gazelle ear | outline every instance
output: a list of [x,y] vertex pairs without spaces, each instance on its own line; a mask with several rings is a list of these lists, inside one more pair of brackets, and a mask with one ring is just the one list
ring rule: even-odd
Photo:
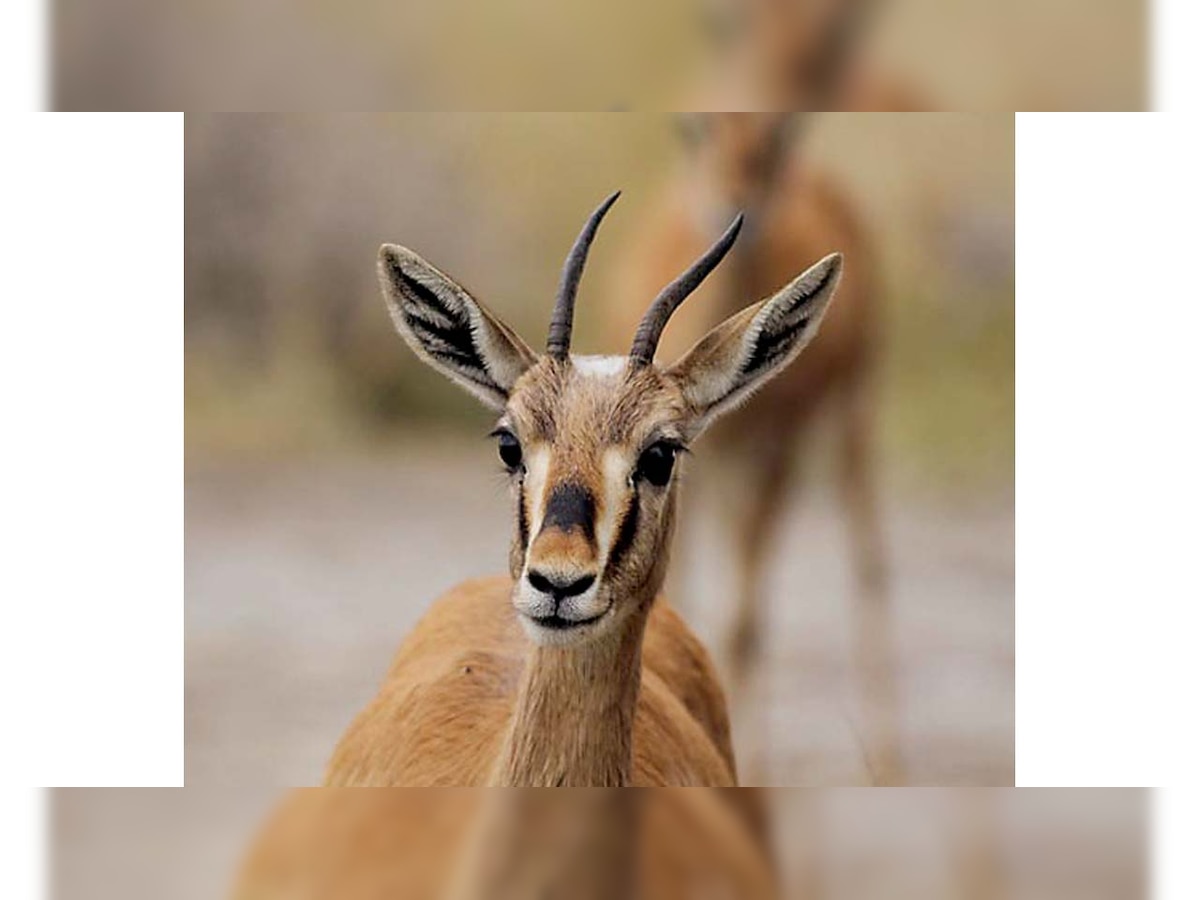
[[816,333],[822,317],[838,285],[842,270],[842,256],[835,253],[822,260],[774,295],[736,314],[712,330],[666,372],[681,385],[686,399],[696,413],[703,428],[719,415],[735,406],[796,358]]
[[450,278],[407,248],[385,244],[380,250],[378,268],[381,288],[395,327],[420,358],[465,388],[493,409],[503,409],[513,386],[524,371],[536,361],[536,355],[512,330]]

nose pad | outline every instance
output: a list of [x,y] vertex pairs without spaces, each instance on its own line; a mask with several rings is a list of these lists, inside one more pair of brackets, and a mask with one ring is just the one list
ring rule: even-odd
[[552,577],[535,570],[530,570],[526,577],[531,586],[541,592],[552,596],[558,601],[584,593],[595,581],[595,574],[588,574],[574,579],[564,578],[556,574]]

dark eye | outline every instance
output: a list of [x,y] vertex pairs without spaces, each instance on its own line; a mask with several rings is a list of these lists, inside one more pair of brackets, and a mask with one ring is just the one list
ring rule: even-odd
[[516,437],[511,432],[500,430],[494,433],[498,440],[498,451],[503,464],[511,471],[515,472],[522,466],[522,452],[520,444]]
[[644,479],[654,486],[661,487],[667,484],[671,475],[676,456],[679,450],[678,446],[664,441],[660,441],[653,444],[643,451],[637,462],[636,476]]

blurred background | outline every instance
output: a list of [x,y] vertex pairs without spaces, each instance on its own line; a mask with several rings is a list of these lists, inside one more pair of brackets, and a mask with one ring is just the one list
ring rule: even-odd
[[[436,595],[463,578],[505,571],[513,514],[492,441],[492,415],[417,360],[394,332],[375,284],[374,255],[383,241],[407,244],[469,287],[534,345],[541,347],[561,261],[588,212],[615,187],[625,192],[597,239],[581,289],[574,347],[578,353],[626,352],[630,336],[610,337],[620,271],[664,196],[690,190],[696,177],[670,115],[614,114],[189,114],[186,121],[186,774],[188,786],[317,784],[339,734],[374,693],[401,638]],[[1012,785],[1014,776],[1014,488],[1013,117],[1008,114],[828,114],[809,115],[788,153],[801,172],[822,172],[856,211],[879,254],[884,348],[877,415],[884,551],[890,571],[899,739],[907,784]],[[757,701],[766,733],[756,781],[781,785],[855,785],[875,782],[853,668],[853,591],[843,513],[831,484],[835,449],[819,429],[798,495],[789,503],[766,570],[766,628]],[[696,505],[680,604],[707,645],[717,648],[733,609],[719,587],[729,555],[713,522],[720,508]]]
[[[482,0],[410,0],[402,4],[363,0],[336,3],[319,0],[55,0],[52,24],[53,107],[65,110],[238,110],[349,109],[604,110],[617,108],[742,110],[773,109],[1137,110],[1147,107],[1146,0],[1007,0],[685,0],[561,4],[548,0],[489,3]],[[831,14],[846,9],[857,19],[851,47],[870,73],[861,88],[820,100],[804,89],[777,91],[779,79],[808,82],[815,47],[842,44],[845,33]],[[731,60],[751,61],[754,77],[730,69]]]
[[[776,857],[781,868],[782,897],[812,900],[1137,900],[1149,896],[1147,794],[1139,789],[1011,789],[1007,790],[879,789],[771,789],[766,797]],[[55,900],[215,900],[228,895],[239,863],[278,796],[269,790],[189,789],[61,789],[52,793],[51,876]]]

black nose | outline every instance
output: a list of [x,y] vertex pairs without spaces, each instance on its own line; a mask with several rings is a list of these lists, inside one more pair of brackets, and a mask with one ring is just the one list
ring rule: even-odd
[[590,574],[570,581],[564,581],[558,578],[553,579],[537,571],[530,570],[527,575],[527,579],[532,587],[559,600],[581,594],[587,590],[595,581],[595,575]]

